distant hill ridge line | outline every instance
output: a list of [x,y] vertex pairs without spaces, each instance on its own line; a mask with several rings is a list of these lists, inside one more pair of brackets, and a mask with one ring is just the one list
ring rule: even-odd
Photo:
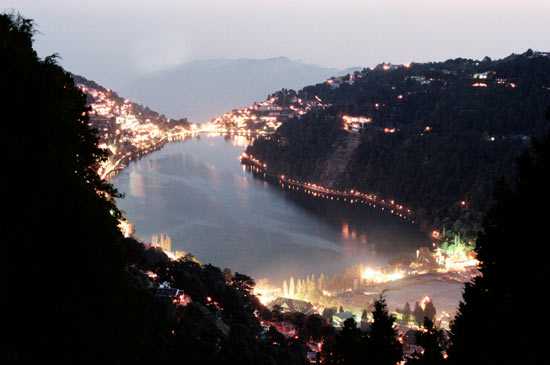
[[282,88],[297,89],[349,71],[305,63],[281,56],[263,59],[245,58],[196,60],[145,75],[123,86],[119,90],[132,99],[161,111],[171,117],[186,116],[196,122],[205,122],[235,108],[242,107],[263,99],[273,92]]

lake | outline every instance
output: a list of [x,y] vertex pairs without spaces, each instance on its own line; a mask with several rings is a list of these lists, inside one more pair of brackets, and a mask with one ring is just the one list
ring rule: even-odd
[[136,237],[149,243],[153,234],[166,233],[171,237],[174,249],[186,251],[196,256],[200,261],[247,274],[255,278],[285,279],[292,275],[297,276],[322,273],[333,274],[358,263],[371,264],[382,264],[394,258],[413,255],[417,247],[429,245],[429,240],[417,226],[373,208],[352,206],[341,202],[319,200],[293,192],[285,191],[252,175],[240,164],[239,157],[247,144],[242,138],[204,137],[170,144],[138,161],[134,162],[113,180],[114,185],[126,196],[117,203],[136,228]]

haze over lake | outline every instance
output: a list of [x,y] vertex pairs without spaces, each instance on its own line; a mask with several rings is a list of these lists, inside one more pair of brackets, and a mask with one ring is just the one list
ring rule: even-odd
[[357,263],[377,264],[404,255],[413,255],[416,248],[430,243],[416,226],[374,209],[353,207],[339,203],[316,200],[294,193],[284,192],[277,187],[254,177],[241,166],[239,156],[244,149],[242,140],[233,140],[220,137],[204,137],[167,145],[162,149],[132,164],[112,181],[127,196],[119,201],[119,206],[135,226],[138,237],[149,243],[153,234],[167,233],[172,239],[174,249],[190,252],[203,262],[229,268],[259,278],[267,277],[276,280],[298,275],[338,272]]

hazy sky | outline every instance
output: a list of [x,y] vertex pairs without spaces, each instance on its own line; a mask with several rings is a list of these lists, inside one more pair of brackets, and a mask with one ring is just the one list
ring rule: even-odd
[[70,70],[113,86],[138,74],[149,72],[190,60],[213,58],[261,58],[284,56],[310,63],[336,67],[369,66],[385,61],[400,63],[412,61],[442,60],[459,56],[480,58],[484,56],[501,57],[513,52],[522,52],[528,48],[550,50],[550,0],[227,0],[0,0],[0,10],[14,9],[35,20],[41,33],[36,38],[36,47],[42,56],[56,52],[62,56],[62,64]]

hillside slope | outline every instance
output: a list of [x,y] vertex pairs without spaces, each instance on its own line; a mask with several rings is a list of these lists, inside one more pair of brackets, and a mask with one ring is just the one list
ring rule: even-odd
[[[320,97],[327,106],[283,123],[274,137],[257,140],[246,152],[267,163],[273,172],[340,188],[352,188],[375,193],[403,202],[414,209],[426,227],[446,227],[470,235],[478,229],[479,213],[489,204],[494,179],[513,174],[515,158],[528,144],[532,137],[544,135],[548,128],[544,113],[550,104],[550,58],[549,54],[530,51],[495,61],[486,58],[482,61],[458,59],[437,63],[402,65],[382,65],[343,77],[330,79],[324,83],[306,87],[297,93],[304,101]],[[361,140],[353,150],[340,153],[348,138]]]

